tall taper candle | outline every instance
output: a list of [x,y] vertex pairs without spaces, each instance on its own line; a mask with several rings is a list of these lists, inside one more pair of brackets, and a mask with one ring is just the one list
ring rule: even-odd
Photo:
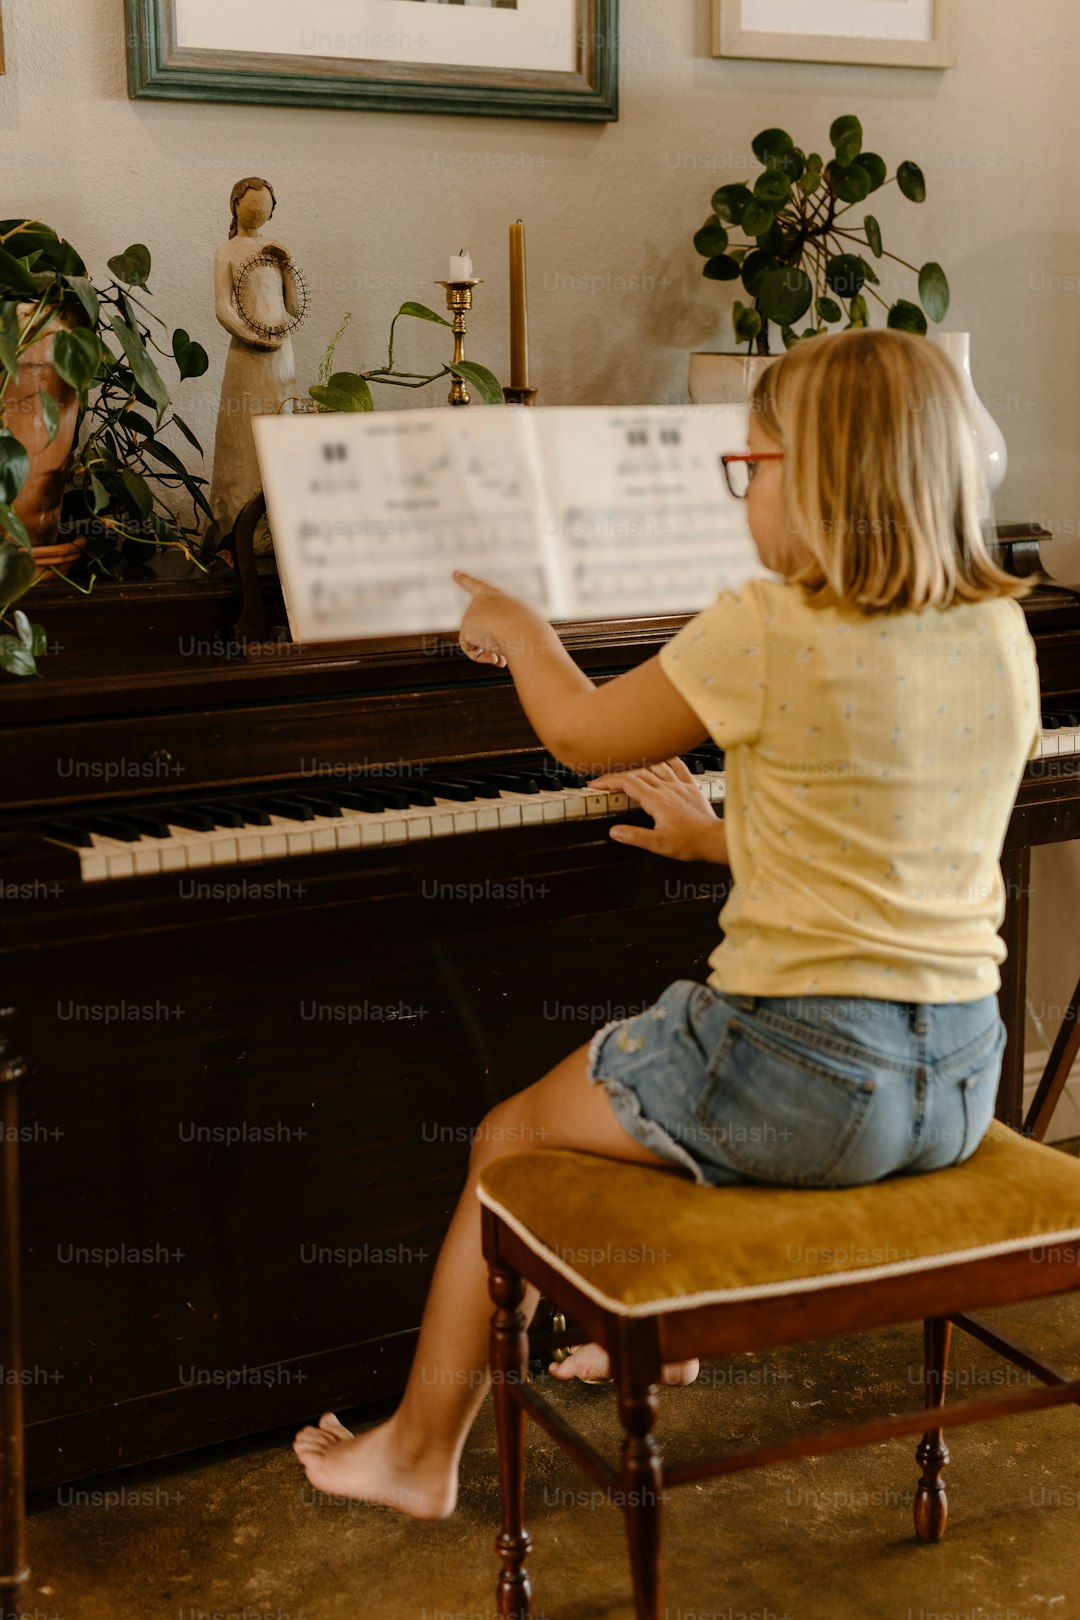
[[510,384],[512,388],[529,388],[526,262],[524,228],[522,220],[509,226],[510,308]]

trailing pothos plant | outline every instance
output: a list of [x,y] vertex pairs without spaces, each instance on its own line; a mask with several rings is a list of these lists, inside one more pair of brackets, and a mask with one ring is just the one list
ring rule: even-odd
[[481,401],[488,404],[501,404],[503,400],[502,388],[494,374],[484,366],[472,361],[449,362],[432,374],[398,371],[394,366],[395,329],[399,318],[409,317],[451,328],[452,323],[423,304],[408,300],[400,308],[390,325],[387,365],[359,372],[333,371],[334,352],[352,317],[347,314],[329,346],[320,367],[318,382],[309,388],[309,393],[320,411],[373,411],[374,402],[370,387],[371,383],[416,389],[421,388],[444,377],[456,375],[475,388]]
[[[150,578],[149,555],[173,547],[199,566],[207,566],[199,544],[199,515],[211,519],[204,479],[191,473],[161,435],[174,426],[201,455],[199,440],[174,408],[154,354],[175,363],[181,380],[201,376],[209,366],[206,351],[181,329],[172,332],[167,349],[151,332],[149,320],[167,337],[166,325],[145,305],[152,256],[140,243],[107,262],[114,280],[95,285],[75,249],[39,220],[0,221],[0,618],[36,577],[29,534],[13,507],[31,469],[27,450],[7,425],[5,403],[10,387],[18,382],[21,357],[50,331],[54,369],[78,394],[78,415],[60,515],[60,538],[86,537],[87,545],[77,568],[86,590],[97,577]],[[0,636],[0,667],[18,674],[32,673],[41,638],[19,613],[14,636]],[[47,391],[40,392],[40,408],[50,444],[61,426],[56,402]],[[190,501],[191,519],[174,511],[177,495]]]
[[[843,321],[846,329],[870,325],[869,296],[886,308],[888,327],[925,335],[928,319],[939,323],[948,311],[950,293],[946,273],[936,261],[918,267],[885,250],[878,218],[867,212],[859,224],[848,217],[852,209],[893,183],[908,200],[921,204],[926,198],[925,176],[913,161],[904,161],[890,179],[883,158],[864,149],[860,119],[848,114],[833,122],[829,134],[834,156],[826,161],[816,152],[805,153],[784,129],[763,130],[750,145],[763,170],[752,186],[741,183],[723,185],[712,195],[712,214],[694,237],[695,248],[706,260],[702,275],[720,282],[740,280],[752,303],[734,302],[733,321],[736,340],[763,354],[770,354],[770,325],[778,327],[785,346],[816,336]],[[890,304],[876,290],[881,284],[870,258],[902,264],[917,277],[918,303],[902,298]],[[739,230],[747,241],[731,246],[730,230]],[[811,323],[798,333],[796,327],[812,309]]]

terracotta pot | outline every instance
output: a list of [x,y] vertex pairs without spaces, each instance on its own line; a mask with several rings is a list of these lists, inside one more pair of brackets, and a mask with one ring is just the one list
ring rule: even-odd
[[87,540],[85,536],[78,536],[74,539],[49,546],[34,546],[31,551],[36,568],[35,582],[67,573],[85,550]]
[[[20,357],[18,383],[9,382],[2,404],[7,428],[19,439],[30,455],[30,473],[13,509],[27,528],[41,575],[46,565],[69,569],[85,545],[85,538],[58,544],[59,517],[78,414],[78,395],[59,375],[52,364],[52,347],[54,335],[71,324],[65,319],[54,318],[37,340]],[[39,395],[43,390],[54,398],[59,415],[59,431],[50,445]],[[28,303],[19,304],[19,320],[26,321],[35,306]]]

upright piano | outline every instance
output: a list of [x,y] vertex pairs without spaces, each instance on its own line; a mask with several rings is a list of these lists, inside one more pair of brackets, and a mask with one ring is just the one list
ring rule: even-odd
[[[506,675],[467,662],[451,637],[372,642],[343,650],[256,649],[234,639],[235,591],[225,582],[107,587],[88,600],[41,592],[32,605],[50,637],[41,680],[6,681],[0,698],[5,790],[0,836],[0,979],[26,1066],[19,1123],[3,1144],[8,1182],[18,1159],[21,1187],[22,1338],[28,1486],[36,1488],[393,1398],[404,1382],[435,1255],[463,1180],[472,1130],[492,1103],[531,1082],[603,1023],[643,1007],[674,977],[702,978],[731,875],[717,868],[666,863],[608,838],[622,803],[593,793],[541,755]],[[1008,961],[1001,1001],[1011,1035],[998,1112],[1020,1119],[1028,850],[1080,834],[1080,597],[1045,586],[1024,605],[1039,652],[1047,743],[1022,784],[1006,847]],[[652,654],[684,620],[651,617],[565,626],[565,644],[593,678],[619,673]],[[704,749],[695,762],[709,798],[723,795],[722,758]],[[262,583],[271,617],[282,617],[272,580]]]

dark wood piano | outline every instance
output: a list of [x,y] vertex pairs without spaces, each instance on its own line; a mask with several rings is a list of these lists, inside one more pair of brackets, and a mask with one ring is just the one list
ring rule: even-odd
[[[649,1002],[671,978],[703,976],[728,875],[714,868],[674,867],[611,842],[612,813],[523,813],[521,823],[472,831],[484,779],[570,805],[577,784],[551,776],[506,677],[467,663],[450,638],[367,644],[342,652],[253,651],[232,641],[237,601],[228,583],[111,587],[86,600],[42,592],[33,605],[53,644],[41,681],[5,682],[0,696],[6,795],[0,834],[0,982],[29,1071],[21,1083],[21,1125],[6,1135],[7,1175],[20,1160],[26,1477],[31,1489],[394,1397],[403,1382],[435,1253],[463,1178],[471,1130],[492,1102],[528,1083],[603,1022]],[[1002,999],[1011,1035],[999,1112],[1020,1119],[1027,850],[1080,834],[1080,754],[1056,754],[1034,764],[1021,790],[1006,849],[1011,953]],[[1025,605],[1038,646],[1045,708],[1061,738],[1080,726],[1080,596],[1047,587]],[[434,782],[461,781],[472,790],[449,801],[453,835],[340,847],[333,814]],[[615,673],[654,653],[682,619],[644,619],[569,626],[564,639],[591,675]],[[155,827],[169,812],[193,841],[269,837],[291,818],[285,854],[162,869]],[[282,617],[272,582],[263,583],[271,616]]]

